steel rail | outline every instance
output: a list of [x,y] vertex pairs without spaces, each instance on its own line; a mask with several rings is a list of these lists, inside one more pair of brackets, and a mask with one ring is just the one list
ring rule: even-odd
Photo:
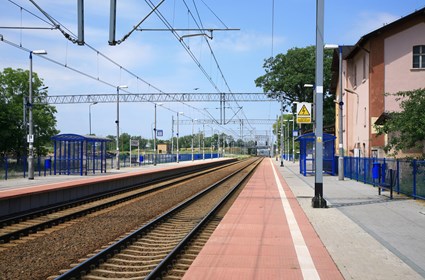
[[[30,234],[52,227],[70,220],[84,216],[93,212],[101,210],[118,204],[168,187],[178,183],[222,169],[237,163],[236,161],[225,165],[196,170],[195,174],[191,171],[183,172],[177,175],[168,176],[166,177],[127,187],[127,188],[92,196],[79,200],[63,204],[45,209],[6,219],[1,221],[0,225],[19,225],[13,221],[25,221],[68,209],[97,201],[135,190],[155,184],[179,178],[179,179],[148,190],[142,190],[138,193],[117,199],[103,204],[90,207],[65,215],[29,226],[15,231],[0,235],[0,243],[4,244]],[[188,179],[187,175],[191,175]]]
[[197,233],[217,212],[230,198],[231,196],[245,181],[254,171],[258,165],[262,160],[262,159],[255,162],[255,167],[245,176],[237,183],[230,190],[213,208],[182,240],[161,262],[144,280],[158,279],[162,279],[164,273],[168,272],[170,265],[172,268],[173,259],[174,261],[185,246],[187,246]]
[[[245,167],[234,172],[191,197],[179,204],[170,210],[144,225],[127,236],[118,241],[91,257],[56,278],[56,280],[75,279],[79,279],[103,263],[108,259],[119,253],[142,237],[144,233],[153,227],[157,224],[161,223],[166,219],[189,205],[224,182],[230,178],[237,174],[246,167]],[[166,264],[172,257],[176,251],[174,248],[171,253],[167,254],[166,260],[161,261],[161,266]],[[155,269],[155,274],[162,269]],[[256,162],[258,164],[260,160]],[[245,176],[246,178],[249,174]]]

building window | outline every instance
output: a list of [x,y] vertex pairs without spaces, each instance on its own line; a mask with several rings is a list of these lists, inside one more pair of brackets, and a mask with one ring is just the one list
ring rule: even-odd
[[413,46],[413,68],[425,68],[425,45],[416,45],[418,46]]

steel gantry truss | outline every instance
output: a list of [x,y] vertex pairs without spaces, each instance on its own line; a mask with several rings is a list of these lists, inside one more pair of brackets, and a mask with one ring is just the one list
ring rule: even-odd
[[[230,102],[234,101],[247,102],[262,102],[279,101],[274,98],[267,97],[265,93],[137,93],[119,93],[119,102],[150,102],[154,103],[161,102]],[[66,104],[89,103],[97,102],[98,103],[113,103],[117,102],[117,94],[84,94],[80,95],[63,95],[37,96],[33,103],[46,104]]]
[[[179,120],[179,124],[182,125],[192,125],[193,123],[196,125],[207,125],[214,124],[218,123],[215,120],[211,119],[197,119],[193,120]],[[249,124],[254,125],[254,124],[261,125],[265,125],[272,124],[276,123],[276,119],[248,119],[249,123]],[[246,120],[240,119],[236,119],[228,121],[227,120],[226,124],[242,124],[247,121]]]

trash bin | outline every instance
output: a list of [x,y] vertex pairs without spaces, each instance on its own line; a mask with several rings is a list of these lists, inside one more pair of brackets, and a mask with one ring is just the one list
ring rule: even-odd
[[378,179],[380,178],[381,164],[379,162],[375,162],[374,164],[373,162],[372,174],[372,178],[374,179]]
[[45,159],[44,163],[45,165],[45,169],[50,169],[51,167],[51,159]]

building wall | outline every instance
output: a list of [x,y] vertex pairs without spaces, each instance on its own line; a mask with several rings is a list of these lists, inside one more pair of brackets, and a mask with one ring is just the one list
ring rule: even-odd
[[[361,39],[347,59],[343,61],[343,87],[352,90],[358,94],[345,92],[343,96],[343,138],[345,155],[374,156],[382,157],[386,156],[383,150],[387,140],[387,135],[377,135],[374,126],[375,121],[386,111],[400,110],[399,103],[394,96],[385,94],[388,93],[425,88],[425,69],[412,69],[412,49],[414,45],[425,45],[425,24],[423,14],[419,14],[406,20],[401,20],[387,28],[379,29],[375,32],[367,35]],[[336,118],[338,124],[338,106]],[[336,93],[339,94],[339,85]]]
[[367,51],[361,50],[351,59],[347,61],[346,69],[347,73],[346,88],[355,92],[356,93],[345,92],[344,100],[345,108],[345,128],[347,154],[353,156],[369,156],[369,113],[369,55]]
[[[425,88],[425,69],[412,69],[412,50],[414,45],[425,45],[425,23],[423,22],[404,30],[405,31],[393,35],[385,39],[385,92],[390,94],[402,91],[413,90],[421,88]],[[385,98],[385,111],[400,111],[399,103],[394,99],[397,97],[388,94]]]
[[161,154],[166,154],[170,153],[170,145],[166,144],[159,144],[157,145],[158,153]]

